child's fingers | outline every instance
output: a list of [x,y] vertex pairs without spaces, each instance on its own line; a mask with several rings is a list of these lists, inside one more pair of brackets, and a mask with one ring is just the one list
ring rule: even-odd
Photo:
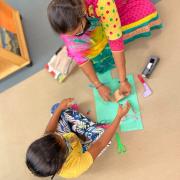
[[128,102],[126,102],[125,108],[127,112],[128,112],[131,106],[132,105]]
[[70,107],[71,106],[73,101],[74,101],[74,98],[68,98],[66,102],[68,107]]
[[130,107],[131,106],[128,100],[126,103],[127,108],[128,107]]
[[66,98],[61,101],[63,102],[70,101],[74,99],[75,98]]
[[130,94],[130,92],[128,92],[124,93],[125,96],[129,96]]
[[72,102],[73,100],[74,102],[74,98],[66,98],[68,99],[64,99],[61,104],[61,106],[66,106],[70,107]]
[[110,101],[111,101],[111,97],[109,93],[107,96],[107,100]]
[[64,102],[70,103],[71,102],[75,99],[72,98],[67,98],[67,100],[66,98]]
[[121,104],[119,104],[119,109],[122,110],[123,109]]
[[70,102],[74,101],[74,98],[69,98],[68,101]]
[[110,101],[111,99],[110,95],[108,94],[102,96],[105,101]]
[[121,103],[120,105],[119,103],[118,114],[122,114],[123,110]]

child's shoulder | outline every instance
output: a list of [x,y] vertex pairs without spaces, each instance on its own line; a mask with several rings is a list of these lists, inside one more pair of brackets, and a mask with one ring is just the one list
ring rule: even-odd
[[72,142],[79,139],[75,133],[71,132],[67,133],[64,133],[63,136],[66,140],[68,140]]
[[63,133],[63,137],[70,137],[75,136],[77,135],[73,132],[68,132],[70,133]]

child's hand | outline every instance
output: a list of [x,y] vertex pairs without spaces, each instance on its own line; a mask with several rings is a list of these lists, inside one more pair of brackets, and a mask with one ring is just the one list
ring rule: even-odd
[[69,98],[65,99],[60,103],[59,108],[63,110],[67,109],[67,108],[71,107],[72,104],[71,104],[74,99],[75,98]]
[[128,96],[131,92],[131,86],[129,82],[127,81],[126,81],[122,83],[121,84],[119,91],[120,96],[121,95]]
[[118,110],[117,117],[120,117],[121,118],[127,114],[131,106],[129,102],[127,102],[124,106],[120,105]]
[[109,87],[103,85],[99,87],[98,90],[99,93],[102,98],[106,101],[110,101],[111,100],[110,91]]

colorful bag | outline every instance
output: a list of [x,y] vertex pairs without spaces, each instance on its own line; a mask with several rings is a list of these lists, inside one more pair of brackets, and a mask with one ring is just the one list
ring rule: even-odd
[[71,73],[74,68],[75,68],[76,64],[67,54],[67,50],[65,46],[64,46],[60,48],[56,52],[51,59],[48,64],[45,65],[45,68],[51,73],[54,78],[55,79],[59,81],[59,82],[63,82],[67,76]]

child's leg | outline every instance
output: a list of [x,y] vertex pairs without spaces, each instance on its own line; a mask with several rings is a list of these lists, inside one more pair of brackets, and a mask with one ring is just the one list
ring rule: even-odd
[[[65,133],[72,132],[76,133],[78,136],[81,135],[85,136],[88,140],[87,141],[83,143],[83,150],[86,151],[91,144],[99,139],[104,132],[104,128],[100,127],[95,123],[93,122],[87,117],[75,110],[71,108],[68,108],[61,113],[58,124],[57,131],[57,132],[61,133]],[[58,104],[56,104],[52,107],[51,111],[52,115],[58,106]],[[109,143],[107,146],[101,153],[109,146],[111,142],[109,142]]]
[[[70,128],[71,126],[72,131],[78,135],[82,135],[86,137],[88,139],[86,142],[82,143],[83,147],[83,151],[86,151],[90,145],[99,139],[104,132],[105,131],[104,128],[103,128],[97,124],[93,122],[87,117],[77,111],[70,108],[66,110],[61,114],[61,119],[66,119],[70,124]],[[107,147],[99,154],[101,155],[107,148],[111,143],[110,141],[107,145]]]
[[[80,113],[76,110],[71,108],[69,108],[63,111],[62,112],[59,118],[57,130],[57,132],[62,133],[74,132],[75,133],[79,136],[84,136],[89,139],[91,140],[91,133],[85,133],[87,128],[95,126],[95,123],[93,122],[89,119]],[[53,106],[51,109],[51,114],[53,114],[59,105],[59,103],[58,103],[54,105]],[[95,139],[96,138],[93,133],[93,139]]]
[[72,131],[78,135],[82,135],[86,137],[89,140],[94,141],[99,135],[100,134],[95,131],[97,125],[88,118],[82,114],[75,110],[71,108],[69,108],[64,111],[63,111],[61,115],[61,119],[67,120],[70,126],[71,130]]
[[[55,130],[59,133],[64,134],[62,133],[67,133],[71,132],[71,129],[67,120],[63,118],[62,120],[60,115],[58,122],[57,130]],[[59,105],[59,103],[55,104],[54,104],[51,109],[51,116],[53,114]]]

